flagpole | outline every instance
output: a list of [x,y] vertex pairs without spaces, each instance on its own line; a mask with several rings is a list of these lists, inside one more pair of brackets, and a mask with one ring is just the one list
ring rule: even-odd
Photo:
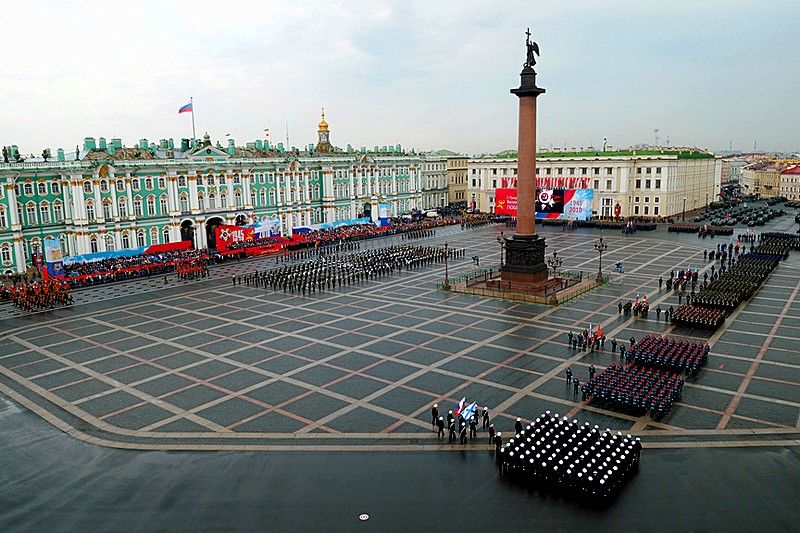
[[190,97],[190,103],[192,111],[192,118],[193,140],[196,140],[195,119],[195,115],[193,105],[193,99],[194,98]]

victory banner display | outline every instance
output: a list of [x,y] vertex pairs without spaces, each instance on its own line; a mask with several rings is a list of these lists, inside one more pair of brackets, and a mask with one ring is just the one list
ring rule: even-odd
[[536,214],[536,218],[547,218],[570,219],[585,220],[592,217],[593,189],[537,189]]
[[256,240],[257,239],[280,235],[280,219],[274,217],[264,220],[260,220],[255,223],[248,226],[221,225],[216,228],[216,242],[219,250],[224,251],[228,249],[231,244]]
[[63,259],[61,250],[60,239],[51,237],[49,237],[44,240],[44,249],[45,269],[46,275],[60,278],[64,277]]
[[496,200],[496,205],[495,214],[503,214],[513,216],[517,216],[517,188],[497,188],[495,196]]
[[[535,212],[536,218],[549,218],[585,220],[592,217],[593,189],[557,189],[537,188]],[[517,189],[505,188],[497,188],[496,193],[496,214],[506,214],[512,216],[517,216]]]

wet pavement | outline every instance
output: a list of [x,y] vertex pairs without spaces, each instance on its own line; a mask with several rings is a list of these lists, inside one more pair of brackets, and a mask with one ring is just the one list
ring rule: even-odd
[[[356,527],[389,531],[540,527],[548,531],[593,527],[600,530],[753,531],[760,522],[790,531],[789,510],[799,492],[800,374],[795,348],[800,331],[800,253],[795,252],[774,271],[757,295],[735,312],[718,332],[676,330],[653,313],[646,319],[621,316],[615,304],[646,294],[652,306],[679,306],[676,293],[658,289],[657,278],[682,267],[709,269],[702,252],[723,241],[661,231],[631,235],[603,232],[609,246],[603,265],[623,261],[626,274],[613,274],[609,284],[558,307],[479,298],[435,290],[444,275],[441,264],[306,296],[230,283],[230,276],[282,265],[271,258],[221,264],[210,280],[189,283],[148,279],[76,292],[76,307],[23,317],[8,305],[0,306],[0,356],[0,398],[4,398],[2,477],[1,530],[162,530],[351,530]],[[430,429],[430,405],[450,408],[462,397],[490,407],[496,428],[509,432],[517,416],[528,420],[547,410],[643,436],[645,468],[609,510],[588,512],[576,502],[526,491],[497,478],[484,433],[464,448],[439,441]],[[615,358],[608,348],[591,354],[566,348],[566,330],[582,330],[590,324],[621,340],[656,332],[710,342],[709,366],[687,383],[681,400],[662,421],[611,412],[579,401],[564,385],[563,372],[569,365],[582,380],[590,363],[600,371]],[[467,249],[463,259],[449,263],[451,277],[477,270],[469,257],[481,256],[481,267],[498,266],[500,225],[466,231],[450,227],[414,244]],[[566,232],[547,227],[539,230],[564,260],[563,269],[596,274],[595,229]],[[768,229],[792,231],[797,227],[788,215]],[[363,247],[381,247],[401,239],[367,241]],[[129,450],[217,450],[206,452]],[[193,510],[191,521],[176,518]]]
[[616,501],[604,509],[587,508],[578,501],[543,491],[527,489],[498,476],[490,451],[423,452],[171,452],[118,450],[84,443],[54,430],[38,417],[0,399],[0,473],[0,530],[5,532],[166,531],[332,531],[565,531],[630,532],[723,531],[728,532],[797,531],[796,500],[800,490],[800,455],[797,448],[754,448],[645,450],[640,473],[629,482]]

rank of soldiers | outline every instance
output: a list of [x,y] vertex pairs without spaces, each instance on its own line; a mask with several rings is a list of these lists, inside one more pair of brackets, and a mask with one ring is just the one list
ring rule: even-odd
[[589,398],[592,403],[611,410],[641,416],[649,412],[653,420],[661,420],[680,397],[683,389],[684,379],[678,374],[662,370],[638,366],[631,364],[613,363],[582,386],[583,400]]
[[633,361],[640,366],[659,369],[695,376],[702,367],[706,365],[708,359],[709,347],[708,343],[700,343],[686,339],[677,339],[652,335],[648,334],[637,342],[630,351]]
[[548,411],[519,431],[503,446],[497,450],[497,461],[501,474],[515,480],[544,490],[557,489],[588,502],[596,502],[608,500],[616,496],[630,477],[638,472],[642,447],[640,439],[607,429],[603,431],[587,422],[581,425],[575,420],[569,421],[566,417],[560,418],[558,414],[552,415]]
[[[260,285],[277,290],[306,293],[321,291],[389,275],[397,270],[412,269],[444,260],[445,251],[441,248],[425,246],[399,245],[381,249],[376,249],[343,255],[333,254],[320,254],[313,261],[291,264],[274,270],[251,274],[242,278],[246,284]],[[464,249],[452,249],[447,250],[448,258],[463,257]]]

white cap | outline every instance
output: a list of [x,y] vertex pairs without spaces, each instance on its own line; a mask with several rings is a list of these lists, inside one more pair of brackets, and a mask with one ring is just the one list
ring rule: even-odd
[[518,416],[517,421],[521,421],[521,417],[520,419]]
[[438,407],[438,404],[434,404],[434,407]]
[[501,436],[501,433],[499,432],[498,431],[497,436]]
[[454,412],[451,410],[450,409],[449,414],[452,414]]

